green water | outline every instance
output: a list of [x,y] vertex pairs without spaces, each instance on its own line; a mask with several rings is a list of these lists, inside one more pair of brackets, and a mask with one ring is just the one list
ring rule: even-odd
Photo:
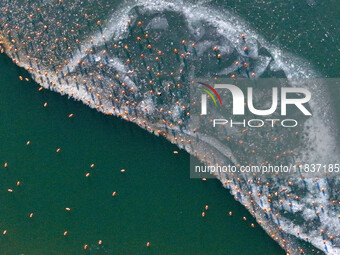
[[[161,138],[156,137],[134,125],[113,117],[103,115],[79,102],[75,102],[48,90],[38,91],[39,86],[33,82],[19,81],[19,76],[29,77],[27,73],[13,64],[7,57],[1,54],[0,59],[0,205],[0,255],[23,254],[27,255],[72,254],[239,254],[284,254],[283,250],[257,225],[246,209],[233,199],[217,180],[204,181],[189,178],[189,155],[181,150],[178,155],[172,152],[178,148]],[[206,205],[210,206],[205,217],[200,216]],[[86,243],[89,247],[86,251],[82,248]],[[73,118],[67,117],[71,113],[75,114]],[[102,245],[98,245],[98,240],[102,240]],[[146,247],[146,242],[150,242],[150,247]],[[60,153],[56,152],[57,148],[61,148]],[[29,217],[30,213],[34,213],[33,218]],[[84,177],[89,171],[90,177]],[[118,194],[112,197],[114,190]],[[65,211],[66,206],[72,211]],[[124,174],[119,170],[125,168]],[[232,217],[227,213],[233,211]],[[255,223],[254,229],[249,225]],[[4,168],[5,161],[9,165]],[[1,234],[7,229],[6,235]],[[94,169],[89,166],[95,164]],[[47,101],[47,107],[43,106]],[[19,180],[21,185],[17,186]]]
[[[0,255],[20,254],[33,255],[104,254],[261,254],[275,255],[285,253],[255,222],[245,208],[233,199],[217,180],[202,181],[189,178],[189,155],[183,151],[173,154],[178,148],[161,138],[157,138],[134,125],[113,117],[105,116],[79,103],[45,90],[38,92],[38,84],[18,80],[18,75],[28,77],[27,73],[18,68],[6,57],[1,55],[0,63]],[[323,76],[338,77],[340,65],[337,57],[339,46],[339,30],[337,26],[339,7],[335,0],[321,1],[311,6],[305,1],[237,1],[212,1],[212,3],[235,11],[251,23],[254,28],[268,40],[310,61]],[[339,88],[331,88],[337,104],[335,108],[339,115],[340,109],[338,98],[340,94]],[[210,205],[205,217],[201,218],[205,205]],[[67,118],[70,113],[74,113],[74,118]],[[89,178],[84,177],[87,172],[91,174]],[[146,242],[150,242],[151,246],[146,248]],[[119,172],[122,168],[126,169],[125,173]],[[21,182],[20,187],[16,186],[17,181]],[[66,211],[66,207],[72,208],[70,212]],[[255,224],[255,228],[250,227],[251,222]],[[82,249],[86,243],[89,249]],[[32,144],[26,146],[28,139]],[[112,197],[114,190],[118,195]],[[99,240],[103,241],[102,245],[98,245]],[[323,36],[329,30],[328,37]],[[57,154],[56,148],[62,148]],[[3,167],[6,161],[9,167]],[[11,194],[7,189],[14,189]],[[229,210],[234,214],[229,217]],[[67,230],[68,236],[62,235]],[[89,168],[93,162],[95,167]],[[1,234],[7,229],[6,235]],[[47,108],[42,107],[47,102]],[[33,218],[28,217],[33,212]]]
[[[238,15],[249,22],[250,26],[268,41],[283,50],[298,56],[316,72],[320,78],[340,78],[340,60],[339,56],[340,48],[340,27],[338,26],[339,20],[340,6],[337,0],[276,0],[272,1],[262,0],[215,0],[210,3],[217,8],[222,7]],[[340,88],[336,83],[327,82],[334,85],[328,87],[331,95],[331,103],[335,113],[337,125],[340,126]],[[334,137],[338,142],[340,138],[339,131]]]
[[340,27],[338,26],[339,20],[340,6],[337,0],[273,0],[275,1],[259,0],[255,1],[251,0],[215,0],[213,2],[216,7],[223,6],[239,15],[249,22],[252,27],[261,35],[265,37],[267,41],[272,43],[282,49],[295,54],[300,57],[303,57],[308,64],[319,72],[322,78],[327,77],[338,78],[340,74],[340,61],[339,57],[340,41]]

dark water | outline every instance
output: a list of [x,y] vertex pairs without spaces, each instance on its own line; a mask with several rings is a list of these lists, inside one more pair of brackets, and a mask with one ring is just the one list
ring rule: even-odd
[[[340,27],[337,25],[339,21],[340,6],[336,0],[330,0],[324,1],[312,0],[300,1],[296,0],[280,1],[256,1],[242,0],[226,1],[222,0],[220,1],[214,1],[215,5],[224,5],[230,10],[250,21],[252,26],[269,41],[292,53],[304,58],[311,66],[315,70],[319,72],[320,77],[325,78],[340,78]],[[340,102],[338,99],[340,95],[340,88],[337,86],[330,86],[330,91],[334,95],[332,98],[337,118],[338,126],[340,123]]]
[[[282,250],[255,223],[255,228],[250,228],[250,215],[216,181],[203,182],[189,179],[188,156],[183,150],[177,155],[172,152],[178,148],[141,130],[135,125],[104,115],[49,91],[38,91],[37,84],[18,81],[18,75],[29,77],[2,56],[0,66],[1,106],[0,163],[8,162],[8,167],[0,170],[0,201],[3,205],[0,210],[0,233],[7,229],[7,234],[0,237],[0,254],[76,254],[172,254],[264,254],[283,254]],[[308,0],[304,1],[238,1],[211,1],[209,5],[233,11],[242,17],[260,34],[270,42],[303,58],[308,65],[323,77],[339,77],[339,28],[337,28],[339,8],[335,0],[325,1]],[[339,88],[331,87],[335,111],[339,114]],[[99,5],[98,9],[106,11],[93,14],[99,18],[108,16],[112,10]],[[207,203],[209,208],[204,219],[201,215]],[[89,246],[86,252],[82,249],[85,243]],[[102,5],[110,5],[110,1],[102,1]],[[114,198],[111,194],[114,190],[118,193]],[[74,118],[67,118],[70,113],[74,113]],[[229,210],[234,212],[232,218],[228,214]],[[96,19],[88,25],[94,27]],[[65,207],[70,207],[72,211],[66,212]],[[64,238],[63,231],[68,231],[68,235]],[[103,244],[98,246],[98,240],[103,240]],[[88,171],[92,176],[84,178]],[[16,186],[18,179],[23,185]],[[126,169],[125,173],[119,172],[122,168]],[[149,240],[151,247],[145,248]],[[26,147],[27,139],[32,142]],[[248,221],[241,220],[244,215]],[[28,218],[33,211],[34,217]],[[62,148],[57,154],[56,148]],[[13,189],[13,194],[6,190]],[[93,162],[95,167],[89,168]],[[47,102],[47,108],[42,107]]]
[[269,41],[303,58],[321,74],[321,77],[327,77],[338,78],[340,74],[340,62],[339,58],[340,44],[340,29],[338,25],[340,8],[338,1],[334,0],[321,1],[315,0],[307,0],[301,1],[297,0],[275,1],[257,0],[259,1],[242,0],[226,1],[212,1],[217,6],[222,5],[240,15],[250,22],[252,27],[254,28]]
[[[20,254],[192,254],[264,254],[284,254],[283,250],[257,225],[246,209],[233,199],[217,180],[204,181],[189,178],[189,155],[183,151],[173,154],[178,148],[161,138],[157,138],[133,124],[111,117],[105,116],[80,103],[46,90],[38,91],[39,86],[33,82],[19,81],[19,76],[28,77],[27,73],[12,64],[3,54],[0,58],[0,83],[1,87],[0,100],[0,202],[0,231],[8,230],[6,235],[0,235],[0,252],[5,255]],[[202,211],[206,211],[205,218],[201,216]],[[84,251],[84,244],[88,244],[88,249]],[[67,117],[71,113],[75,114],[73,118]],[[119,172],[122,168],[126,169],[125,173]],[[102,245],[98,245],[98,240],[102,240]],[[56,154],[57,147],[62,150]],[[33,218],[29,217],[30,213],[34,213]],[[146,247],[147,242],[151,243],[150,247]],[[90,177],[84,177],[89,171]],[[42,107],[47,101],[47,108]],[[72,211],[65,211],[66,206]],[[229,210],[234,213],[229,217]],[[9,165],[4,168],[5,161]],[[111,196],[115,190],[117,195]],[[15,185],[20,180],[20,186]],[[205,204],[210,207],[205,210]],[[67,230],[67,236],[62,235]],[[94,168],[89,167],[93,162]],[[6,190],[13,189],[12,193]]]

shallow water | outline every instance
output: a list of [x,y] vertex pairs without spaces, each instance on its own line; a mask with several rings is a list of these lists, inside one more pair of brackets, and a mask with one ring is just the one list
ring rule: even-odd
[[[239,74],[245,77],[254,71],[256,77],[338,77],[339,58],[331,57],[338,53],[339,34],[336,25],[336,8],[333,1],[322,2],[314,1],[216,1],[204,1],[202,7],[181,2],[175,5],[170,1],[163,1],[159,6],[147,1],[131,1],[131,5],[124,4],[120,6],[106,1],[92,9],[93,1],[88,1],[84,4],[72,5],[67,1],[62,5],[52,5],[53,9],[49,8],[49,3],[42,2],[42,14],[36,13],[32,20],[26,18],[29,13],[40,5],[39,1],[24,2],[20,5],[13,5],[13,1],[8,1],[8,5],[15,6],[1,17],[11,25],[5,31],[20,23],[20,28],[4,38],[11,40],[13,35],[16,40],[29,35],[33,38],[15,54],[13,50],[8,54],[19,61],[21,65],[34,67],[33,76],[45,86],[61,93],[74,93],[74,97],[82,100],[91,106],[107,112],[115,105],[114,114],[120,114],[126,109],[123,118],[137,117],[136,122],[146,119],[153,129],[163,129],[165,125],[158,125],[159,118],[172,122],[183,120],[184,124],[175,124],[175,136],[181,136],[176,127],[187,128],[185,112],[173,107],[177,99],[186,106],[187,86],[167,89],[162,82],[186,83],[188,79],[199,75],[210,76],[217,74],[230,75],[237,72],[228,68],[235,60],[247,58],[250,62],[247,70],[242,69]],[[289,188],[289,195],[304,197],[295,203],[293,211],[286,206],[275,205],[273,210],[279,214],[283,230],[279,233],[283,239],[287,237],[291,246],[296,249],[295,239],[308,237],[317,247],[326,250],[334,246],[328,239],[330,235],[339,236],[339,228],[337,224],[338,207],[330,204],[331,200],[338,201],[337,182],[303,180],[297,180],[296,187]],[[321,92],[328,88],[317,86],[313,88],[313,95],[321,96],[319,102],[323,106],[314,107],[313,112],[322,124],[329,123],[331,127],[312,124],[307,127],[308,138],[300,141],[299,154],[307,156],[312,161],[331,157],[337,159],[336,145],[339,149],[336,125],[340,121],[324,115],[329,109],[339,114],[339,88],[331,88],[331,96]],[[146,34],[144,29],[148,29],[152,46],[163,51],[161,65],[153,59],[158,53],[147,49],[148,39],[143,39],[141,44],[135,41],[136,36]],[[33,35],[29,31],[40,31],[43,23],[48,23],[48,28],[41,38],[48,44],[40,47],[40,36]],[[240,34],[246,32],[250,54],[243,52]],[[139,55],[142,51],[147,55],[146,59],[152,71],[145,71]],[[75,22],[81,23],[80,30],[76,29],[76,35],[63,32],[63,28],[68,29],[74,28]],[[180,59],[173,54],[174,47],[188,54],[188,58]],[[211,49],[216,44],[222,55],[222,61],[216,61],[216,53]],[[237,147],[232,150],[241,159],[245,152],[242,147]],[[124,105],[127,100],[137,103],[136,111]],[[176,112],[175,116],[160,113],[160,107]],[[254,199],[261,209],[270,205],[255,197]],[[148,96],[149,89],[162,93],[163,97]],[[314,216],[320,206],[326,206],[321,218]],[[162,79],[154,76],[157,69],[166,72]],[[120,85],[123,80],[129,88],[135,88],[132,94]],[[75,76],[74,81],[61,77],[67,72]],[[109,92],[123,101],[116,103],[109,98]],[[88,19],[75,15],[80,12],[92,14]],[[28,54],[38,58],[36,63],[25,59]],[[274,179],[274,188],[278,189],[285,185]],[[276,230],[275,222],[274,226],[268,225],[264,226],[268,232]],[[61,70],[54,75],[56,67],[54,63],[61,64]],[[260,209],[256,213],[259,221],[264,217]],[[326,194],[320,194],[320,185],[327,188]],[[37,73],[39,68],[49,73],[45,76]],[[132,18],[132,27],[128,28],[126,20]],[[141,28],[136,25],[136,19],[143,21]],[[219,176],[222,182],[231,178],[227,176]],[[327,228],[326,235],[319,233],[322,228]],[[84,68],[77,64],[78,60],[84,61]],[[167,75],[171,71],[175,72],[174,79]],[[60,37],[60,42],[53,43],[54,37]],[[80,39],[79,47],[74,42],[76,37]],[[298,236],[291,240],[286,233]],[[188,47],[192,41],[197,45],[193,48]],[[132,59],[131,64],[123,64],[127,59]],[[316,200],[317,207],[311,205],[311,200]],[[102,20],[101,26],[95,25],[98,19]],[[265,188],[262,195],[265,197],[269,195]],[[112,81],[116,83],[111,90],[109,85]],[[118,43],[118,49],[112,47],[112,43]],[[156,84],[152,85],[148,84],[149,78]],[[246,189],[242,195],[248,200]],[[327,239],[327,247],[322,243],[323,239]],[[317,136],[316,143],[309,137]],[[252,156],[248,155],[245,160],[253,160]],[[263,187],[252,187],[262,192]],[[93,52],[84,52],[84,48],[93,50]],[[339,246],[336,237],[334,249]],[[184,74],[179,73],[178,67],[184,70]],[[238,17],[234,12],[241,15],[245,21]],[[59,19],[62,25],[54,25]],[[306,142],[313,142],[308,146],[304,146]],[[295,233],[302,232],[301,238]],[[72,7],[66,11],[64,6]],[[71,52],[66,49],[70,44]],[[68,64],[62,64],[67,58]],[[89,92],[89,83],[93,91]],[[184,39],[187,43],[179,43]]]

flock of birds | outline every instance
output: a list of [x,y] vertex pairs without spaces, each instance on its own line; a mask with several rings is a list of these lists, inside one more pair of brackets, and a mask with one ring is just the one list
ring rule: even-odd
[[[63,25],[60,21],[47,25],[40,8],[36,8],[28,17],[34,29],[30,37],[21,30],[20,24],[10,25],[10,9],[1,10],[8,19],[1,22],[0,50],[12,57],[14,63],[24,67],[29,71],[34,79],[45,87],[63,94],[67,94],[106,114],[115,115],[133,122],[155,134],[163,136],[182,147],[192,148],[193,141],[182,131],[190,117],[190,110],[186,101],[188,89],[185,85],[191,83],[188,79],[192,58],[198,59],[197,43],[184,40],[177,42],[177,47],[168,47],[164,50],[159,49],[153,44],[151,35],[147,32],[142,21],[126,21],[131,34],[137,33],[131,41],[111,44],[106,38],[103,32],[102,22],[98,19],[93,25],[98,27],[103,45],[96,48],[96,41],[90,40],[85,50],[81,45],[81,36],[80,29],[93,21],[89,20],[90,14],[84,14],[86,24],[75,23],[74,28],[68,31],[63,31]],[[300,197],[296,195],[291,195],[289,188],[283,188],[278,191],[270,189],[271,183],[254,177],[245,180],[235,175],[231,175],[224,183],[231,191],[235,195],[235,199],[241,201],[248,197],[250,204],[245,206],[254,215],[257,210],[263,215],[263,219],[267,222],[280,222],[280,215],[275,212],[272,201],[277,201],[281,206],[282,211],[292,212],[295,203],[299,203]],[[234,70],[228,77],[233,78],[243,77],[252,79],[257,77],[257,73],[253,70],[249,56],[250,51],[245,34],[240,34],[239,39],[243,52],[243,56],[233,63]],[[282,227],[279,223],[277,229],[270,235],[290,254]],[[224,59],[223,55],[218,46],[213,46],[210,51],[216,65],[222,65],[231,59]],[[320,230],[324,239],[323,243],[327,250],[327,244],[332,245],[336,237],[324,230]],[[125,60],[120,70],[112,70],[110,60],[112,56]],[[312,201],[316,216],[324,213],[324,206],[318,202]],[[264,204],[263,208],[259,208],[254,201],[252,190],[258,190],[257,197]],[[319,185],[319,179],[315,177],[314,182],[320,193],[324,194],[328,191]],[[152,104],[141,104],[140,100],[150,97]],[[202,217],[206,217],[209,206],[207,204],[201,213]],[[156,110],[150,109],[159,102],[163,102],[161,107]],[[173,105],[177,106],[179,114],[175,115],[172,109]],[[328,201],[334,206],[340,206],[340,201]],[[293,181],[289,181],[282,186],[293,187]],[[29,212],[28,215],[31,219],[38,212]],[[29,82],[29,78],[19,76],[20,80]],[[236,144],[243,145],[245,139],[236,141]],[[293,153],[288,152],[277,157],[281,158]],[[250,191],[244,194],[242,189],[246,186]],[[85,177],[90,178],[92,172],[86,172]],[[6,162],[2,165],[7,168],[11,162]],[[66,229],[62,234],[66,236],[70,234]],[[247,130],[242,130],[241,134],[246,136]],[[73,207],[66,207],[65,211],[71,211]],[[10,234],[6,230],[2,230],[3,235]],[[60,153],[62,148],[57,148],[55,153]],[[51,66],[51,70],[46,70],[45,65]],[[9,193],[15,192],[15,189],[8,189]],[[151,246],[151,242],[145,242],[147,247]],[[83,248],[88,250],[88,244],[84,244]],[[74,118],[71,112],[67,117]],[[111,196],[118,195],[115,190]],[[301,247],[298,252],[305,253]],[[157,112],[158,116],[154,117],[153,112]],[[251,150],[251,154],[256,154],[255,150]],[[98,244],[102,245],[102,240],[98,240]],[[233,140],[229,135],[227,141]],[[22,184],[18,180],[17,187]],[[47,107],[47,101],[42,107]],[[294,137],[300,134],[294,132]],[[25,145],[30,146],[30,140]],[[77,58],[77,54],[84,57]],[[59,35],[52,38],[55,33]],[[259,224],[264,223],[258,219]],[[274,138],[275,143],[279,138]],[[95,167],[94,162],[90,167]],[[61,6],[63,0],[59,0]],[[205,156],[199,157],[204,160]],[[231,210],[228,215],[232,216]],[[295,235],[300,236],[299,232]]]

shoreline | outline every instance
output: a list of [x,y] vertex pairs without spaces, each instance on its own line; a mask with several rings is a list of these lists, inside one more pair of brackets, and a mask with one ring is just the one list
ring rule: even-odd
[[[40,74],[26,63],[17,61],[11,58],[11,43],[0,34],[0,39],[7,55],[17,65],[23,68],[29,72],[34,80],[36,82],[43,87],[52,91],[57,92],[62,95],[67,95],[73,99],[73,100],[80,101],[87,106],[107,115],[112,115],[134,123],[151,133],[157,136],[162,136],[172,143],[177,145],[181,149],[185,149],[190,154],[196,156],[201,162],[203,157],[191,150],[193,144],[196,148],[202,146],[206,150],[206,146],[195,144],[193,137],[187,133],[180,133],[179,129],[174,128],[167,132],[153,124],[146,125],[147,120],[140,118],[130,119],[120,112],[128,112],[128,108],[121,107],[121,111],[116,109],[112,111],[109,107],[101,107],[101,105],[97,105],[95,101],[88,102],[91,98],[87,91],[83,89],[78,92],[74,86],[70,88],[66,85],[61,88],[56,88],[57,78],[52,75],[50,70],[40,70]],[[292,237],[281,230],[270,220],[266,218],[260,207],[256,204],[251,202],[252,201],[249,196],[244,195],[251,191],[243,184],[242,197],[242,202],[238,198],[239,188],[224,177],[215,175],[216,178],[220,180],[224,188],[228,189],[235,199],[239,202],[253,215],[256,220],[273,240],[277,242],[288,254],[300,254],[300,248],[296,247],[296,237]],[[223,157],[224,155],[216,148],[207,143],[205,143],[210,149],[218,154],[221,161],[224,161]],[[170,131],[174,131],[179,137],[173,137]],[[162,122],[160,121],[157,123],[162,127]],[[47,74],[48,75],[42,75],[42,73]],[[106,102],[107,106],[110,102]],[[209,162],[209,158],[205,160]],[[283,234],[284,238],[280,238]],[[86,99],[85,95],[89,96]],[[47,83],[49,79],[50,84]]]

